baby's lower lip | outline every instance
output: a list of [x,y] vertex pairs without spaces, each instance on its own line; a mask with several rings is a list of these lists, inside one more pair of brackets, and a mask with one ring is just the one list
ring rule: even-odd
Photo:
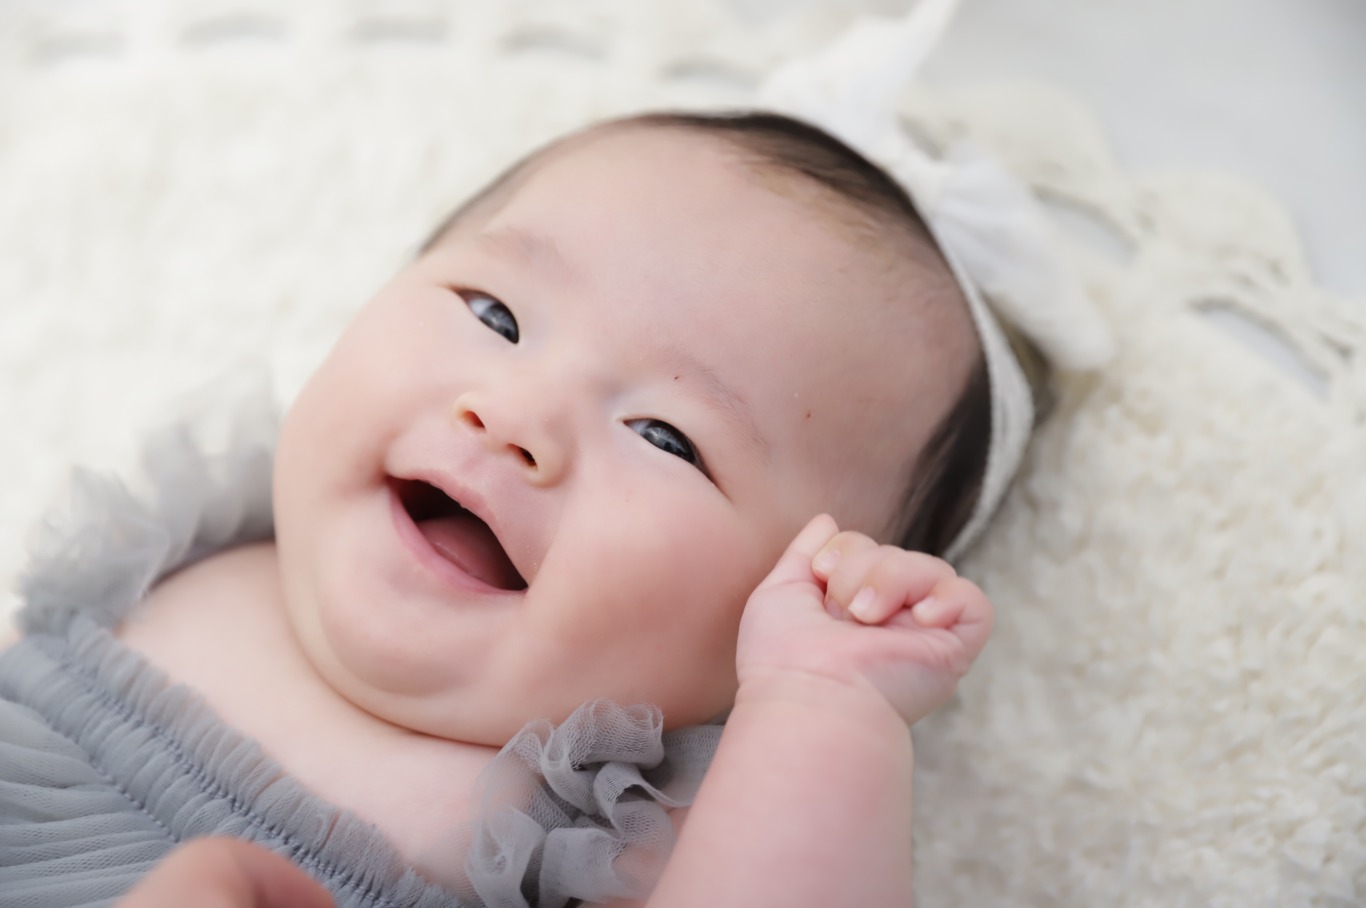
[[500,589],[469,573],[435,549],[414,522],[391,485],[387,490],[392,521],[400,541],[413,556],[420,566],[448,587],[467,593],[471,592],[496,595],[502,597],[515,596],[524,591]]

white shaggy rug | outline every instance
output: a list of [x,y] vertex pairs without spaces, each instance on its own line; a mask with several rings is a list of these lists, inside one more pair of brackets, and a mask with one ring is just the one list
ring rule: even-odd
[[[971,134],[1059,205],[1062,242],[1115,328],[1121,355],[1100,377],[1060,376],[1058,401],[996,526],[965,566],[997,601],[1000,629],[957,701],[917,729],[916,873],[921,906],[1355,905],[1366,895],[1366,561],[1352,551],[1366,536],[1366,307],[1319,291],[1307,273],[1295,232],[1274,201],[1230,177],[1129,176],[1114,163],[1088,112],[1054,90],[1004,86],[954,93],[919,90],[907,99],[907,116],[936,142]],[[757,28],[712,2],[350,2],[242,0],[0,6],[0,477],[0,580],[18,570],[24,531],[55,493],[69,462],[116,466],[180,393],[226,371],[273,366],[286,399],[340,325],[462,195],[539,140],[603,115],[654,106],[744,104],[758,67],[819,43],[843,15],[818,5]],[[1240,312],[1270,329],[1313,377],[1297,383],[1212,325],[1208,311]]]

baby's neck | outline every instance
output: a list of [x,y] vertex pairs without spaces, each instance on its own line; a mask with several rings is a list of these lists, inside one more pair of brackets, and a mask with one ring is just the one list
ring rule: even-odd
[[352,811],[381,828],[406,858],[421,866],[445,865],[469,813],[469,796],[476,775],[495,754],[496,749],[430,737],[383,721],[342,697],[321,678],[300,649],[285,614],[273,543],[226,550],[167,578],[154,589],[119,631],[121,639],[178,682],[197,690],[226,723],[258,741],[266,752],[320,797]]

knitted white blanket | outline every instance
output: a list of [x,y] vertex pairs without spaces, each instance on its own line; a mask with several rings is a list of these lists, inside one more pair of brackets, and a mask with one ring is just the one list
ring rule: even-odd
[[[1000,629],[957,702],[917,728],[916,870],[921,905],[1355,905],[1366,889],[1366,609],[1366,559],[1348,555],[1352,540],[1366,539],[1366,309],[1315,288],[1290,225],[1274,202],[1232,178],[1171,176],[1137,180],[1118,169],[1087,112],[1052,90],[1002,87],[952,95],[923,91],[908,99],[907,114],[935,142],[972,135],[1061,205],[1090,219],[1062,218],[1064,242],[1116,330],[1121,356],[1101,377],[1059,377],[1059,401],[996,525],[965,567],[996,599]],[[253,355],[271,358],[286,398],[341,324],[459,197],[534,143],[593,118],[648,106],[744,104],[758,68],[826,38],[838,14],[816,8],[757,32],[714,2],[359,2],[232,0],[123,4],[0,4],[0,421],[7,433],[0,455],[0,581],[20,564],[22,528],[41,512],[70,461],[116,465],[172,396]],[[1243,312],[1280,337],[1312,377],[1297,382],[1211,325],[1208,310]]]

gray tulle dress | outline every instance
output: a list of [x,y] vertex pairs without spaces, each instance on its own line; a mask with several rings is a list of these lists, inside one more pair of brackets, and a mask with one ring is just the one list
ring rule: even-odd
[[689,804],[715,749],[720,727],[701,726],[663,734],[658,710],[599,701],[586,704],[560,726],[533,722],[506,746],[481,777],[475,803],[481,806],[451,860],[465,882],[453,889],[433,885],[409,867],[375,827],[311,794],[249,739],[222,723],[193,691],[170,684],[158,670],[120,643],[112,633],[160,576],[219,549],[271,535],[269,486],[274,423],[258,405],[232,421],[224,456],[206,457],[195,434],[180,428],[151,441],[145,453],[146,494],[133,495],[117,482],[79,475],[63,518],[49,520],[21,584],[23,640],[0,654],[0,907],[60,908],[112,904],[177,844],[199,836],[224,835],[255,841],[292,859],[331,890],[340,906],[553,906],[647,894],[673,843],[666,807]]

